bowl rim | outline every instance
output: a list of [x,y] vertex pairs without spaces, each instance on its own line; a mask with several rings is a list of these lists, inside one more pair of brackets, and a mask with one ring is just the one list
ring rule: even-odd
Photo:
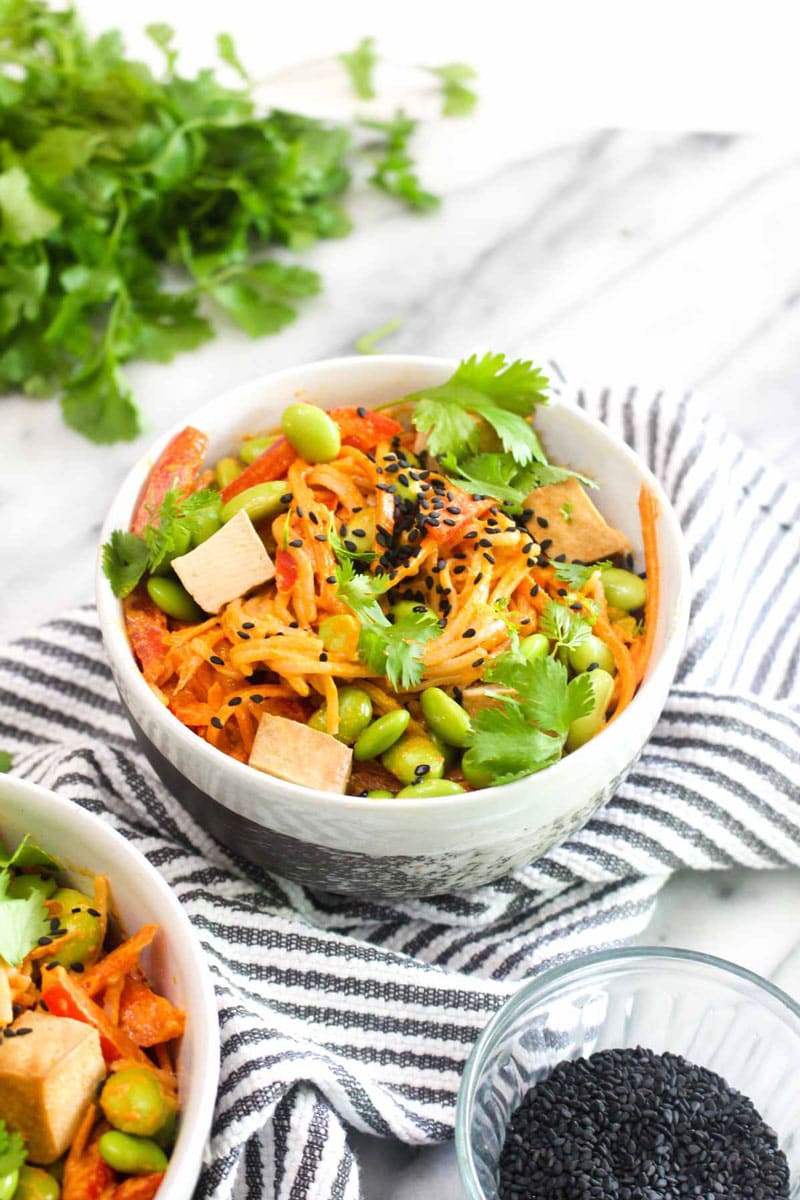
[[[193,1189],[200,1172],[212,1123],[220,1074],[220,1040],[219,1021],[212,977],[199,937],[175,892],[140,850],[114,828],[89,809],[40,785],[12,775],[5,775],[0,778],[0,794],[4,789],[17,794],[22,804],[33,798],[74,828],[76,836],[75,854],[79,860],[83,846],[82,829],[107,849],[109,857],[120,855],[124,861],[124,870],[145,879],[158,902],[158,911],[168,910],[172,921],[179,927],[182,941],[191,965],[192,977],[185,979],[186,992],[197,999],[198,1014],[193,1019],[193,1051],[197,1064],[195,1070],[200,1082],[187,1093],[191,1107],[180,1106],[182,1119],[179,1134],[158,1195],[165,1200],[183,1200],[188,1181]],[[179,980],[184,981],[186,970],[178,972],[173,947],[174,937],[166,940],[170,966]],[[47,834],[45,829],[40,836],[46,846]],[[114,880],[110,880],[113,899]]]
[[570,980],[590,975],[599,967],[621,967],[632,962],[652,962],[656,964],[680,964],[709,968],[718,975],[743,981],[770,998],[800,1021],[800,1004],[774,983],[750,969],[722,957],[695,950],[647,945],[648,946],[617,947],[581,955],[551,968],[525,983],[507,999],[493,1015],[474,1043],[462,1074],[456,1100],[455,1127],[455,1150],[460,1179],[468,1200],[487,1200],[486,1194],[480,1186],[475,1168],[470,1135],[470,1119],[476,1086],[485,1061],[508,1026],[533,998],[538,1002],[552,995]]
[[[96,567],[96,603],[106,654],[149,719],[164,729],[166,737],[176,739],[199,764],[207,763],[210,772],[225,772],[256,796],[271,799],[277,785],[288,800],[313,797],[315,802],[335,810],[345,807],[352,813],[376,811],[374,799],[313,789],[261,773],[219,751],[182,724],[155,696],[139,669],[124,630],[121,601],[112,592],[102,571],[102,545],[121,521],[129,521],[130,513],[117,515],[117,509],[134,480],[141,486],[157,455],[177,433],[191,423],[201,428],[205,413],[224,408],[262,387],[273,386],[285,379],[288,387],[302,373],[304,391],[314,387],[314,378],[339,370],[373,371],[380,367],[388,372],[417,367],[454,371],[458,361],[444,357],[408,354],[341,356],[297,364],[255,377],[218,394],[172,425],[151,444],[125,475],[106,513],[98,544]],[[626,710],[595,739],[614,739],[619,746],[636,739],[638,718],[645,699],[666,681],[666,691],[671,687],[686,640],[691,602],[691,574],[687,546],[674,509],[661,484],[642,459],[597,418],[560,400],[560,389],[552,388],[549,409],[563,408],[625,458],[642,481],[653,491],[674,553],[678,579],[677,601],[661,651]],[[438,798],[387,798],[380,802],[380,811],[388,817],[435,809],[445,815],[451,810],[460,810],[474,796],[479,806],[490,793],[522,796],[532,776],[511,783]],[[552,783],[559,777],[566,788],[583,769],[593,743],[588,743],[535,775]]]

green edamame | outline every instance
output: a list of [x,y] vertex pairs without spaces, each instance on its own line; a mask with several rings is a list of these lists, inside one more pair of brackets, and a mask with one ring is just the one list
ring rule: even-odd
[[365,508],[361,511],[352,515],[349,521],[344,523],[345,533],[341,534],[341,525],[337,531],[341,536],[346,549],[352,553],[363,553],[372,551],[374,538],[375,522],[374,510]]
[[394,794],[386,789],[375,789],[367,792],[366,798],[376,799],[393,798]]
[[221,528],[221,519],[214,510],[200,511],[192,515],[191,520],[187,522],[191,537],[192,546],[198,546],[208,539]]
[[169,573],[173,559],[187,553],[191,545],[191,531],[186,525],[177,525],[173,531],[173,546],[171,550],[163,552],[151,569],[151,575],[164,576]]
[[410,784],[423,776],[435,780],[442,779],[445,763],[445,758],[443,754],[429,738],[419,735],[405,735],[381,756],[381,763],[404,784]]
[[609,605],[627,611],[642,608],[646,602],[647,592],[647,582],[633,573],[623,569],[610,567],[601,572],[601,577],[606,598]]
[[447,779],[434,779],[426,776],[417,783],[406,786],[397,793],[397,798],[434,798],[463,793],[465,789],[455,781]]
[[[339,713],[339,727],[335,737],[346,744],[352,745],[372,721],[372,702],[368,694],[362,689],[356,686],[345,686],[338,689]],[[308,721],[309,727],[326,732],[327,704],[323,704]]]
[[19,1171],[15,1169],[5,1174],[0,1174],[0,1200],[12,1200],[16,1192],[19,1180]]
[[14,899],[26,899],[34,893],[38,894],[43,901],[49,899],[57,889],[56,881],[50,875],[32,874],[17,875],[8,886],[7,893],[8,897]]
[[176,580],[164,577],[152,576],[148,579],[146,587],[149,596],[160,610],[177,620],[193,623],[199,623],[205,619],[205,614],[186,591]]
[[339,428],[325,411],[310,404],[300,403],[288,406],[282,414],[281,427],[283,432],[292,446],[305,461],[311,463],[332,461],[338,455],[341,447],[341,438]]
[[421,697],[421,708],[426,721],[435,734],[449,745],[461,748],[465,746],[470,727],[469,715],[464,708],[439,687],[433,687],[423,690]]
[[616,667],[613,654],[608,646],[596,636],[592,635],[577,647],[568,651],[567,656],[569,664],[576,673],[586,672],[593,663],[606,672],[612,675],[616,675]]
[[215,469],[216,478],[220,489],[224,489],[237,479],[242,472],[242,466],[235,458],[228,456],[218,460]]
[[461,762],[461,767],[465,780],[474,788],[479,789],[489,787],[492,781],[492,774],[488,769],[477,763],[474,747],[466,750]]
[[49,1172],[37,1167],[25,1165],[19,1170],[19,1181],[16,1190],[13,1194],[14,1200],[59,1200],[61,1190],[58,1182]]
[[355,648],[358,640],[359,624],[356,618],[349,614],[336,614],[325,618],[321,621],[318,630],[318,634],[323,643],[325,650],[337,653],[347,653]]
[[607,672],[599,668],[590,673],[594,691],[595,701],[592,712],[571,722],[566,742],[567,750],[572,751],[583,745],[596,735],[606,724],[606,712],[614,689],[614,678]]
[[436,615],[430,607],[424,604],[413,601],[406,600],[398,602],[391,606],[390,612],[394,617],[396,621],[406,618],[413,614],[418,615],[427,614],[435,618]]
[[167,1156],[158,1144],[150,1139],[138,1137],[111,1129],[101,1136],[98,1143],[99,1154],[109,1166],[123,1174],[136,1175],[164,1171],[168,1164]]
[[543,633],[536,633],[521,639],[519,646],[520,652],[526,660],[531,661],[540,658],[544,658],[548,654],[550,646],[549,639]]
[[278,434],[249,438],[244,441],[239,452],[239,457],[245,464],[249,465],[264,453],[277,439]]
[[141,1067],[133,1067],[123,1069],[110,1075],[101,1093],[100,1106],[108,1122],[118,1131],[145,1137],[153,1136],[163,1127],[170,1111],[165,1094],[158,1079],[153,1072]]
[[176,1140],[178,1120],[178,1109],[177,1102],[170,1097],[168,1101],[169,1107],[169,1111],[166,1119],[164,1123],[153,1135],[153,1139],[160,1147],[166,1151],[170,1150]]
[[68,969],[74,964],[91,965],[96,962],[101,953],[104,929],[101,916],[93,907],[93,899],[76,889],[56,889],[51,898],[52,911],[59,919],[60,925],[70,936],[63,946],[57,948],[48,961],[55,961]]
[[364,761],[374,758],[388,750],[403,735],[410,721],[410,713],[404,709],[397,709],[383,715],[367,727],[358,738],[354,746],[354,756],[357,761]]
[[280,498],[287,493],[287,485],[285,480],[257,484],[241,492],[226,503],[221,510],[221,521],[225,524],[241,511],[245,511],[253,523],[276,516],[286,505]]

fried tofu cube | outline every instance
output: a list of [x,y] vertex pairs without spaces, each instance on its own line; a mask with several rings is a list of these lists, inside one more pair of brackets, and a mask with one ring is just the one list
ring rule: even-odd
[[266,713],[261,717],[248,763],[259,770],[290,782],[316,789],[344,794],[352,765],[352,750],[332,736],[295,721]]
[[0,1045],[0,1116],[9,1129],[18,1131],[26,1140],[31,1163],[48,1164],[60,1157],[71,1144],[81,1120],[106,1072],[97,1031],[85,1023],[36,1011],[21,1014],[6,1031]]
[[224,605],[273,578],[275,574],[275,567],[247,513],[241,510],[218,531],[190,552],[172,560],[172,566],[186,590],[203,610],[209,613],[217,613]]
[[564,554],[569,561],[591,562],[629,552],[631,548],[628,539],[621,531],[610,526],[595,506],[577,479],[572,476],[564,482],[546,485],[531,492],[525,503],[526,508],[533,510],[534,515],[527,525],[531,533],[543,546],[544,553],[552,559]]

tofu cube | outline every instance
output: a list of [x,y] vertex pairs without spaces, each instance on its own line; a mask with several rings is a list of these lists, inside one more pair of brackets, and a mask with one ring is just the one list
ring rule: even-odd
[[332,736],[295,721],[266,713],[261,717],[248,763],[259,770],[290,782],[311,788],[341,793],[345,792],[352,765],[352,750]]
[[85,1023],[32,1010],[23,1014],[10,1026],[0,1044],[0,1117],[10,1129],[18,1131],[26,1140],[30,1162],[40,1164],[51,1163],[61,1156],[71,1144],[81,1120],[106,1072],[97,1031]]
[[[627,538],[622,532],[610,526],[595,506],[577,479],[571,477],[563,482],[544,486],[529,493],[524,506],[534,511],[528,527],[533,537],[542,544],[551,539],[544,551],[548,558],[554,559],[563,553],[569,561],[591,562],[628,552],[631,548]],[[538,522],[540,518],[548,523],[545,527]]]
[[203,610],[209,613],[216,613],[226,604],[274,577],[275,567],[248,515],[241,510],[218,531],[190,552],[172,560],[172,566],[186,590]]

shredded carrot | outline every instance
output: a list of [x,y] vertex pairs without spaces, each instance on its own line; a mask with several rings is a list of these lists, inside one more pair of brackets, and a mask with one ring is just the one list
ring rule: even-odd
[[89,997],[93,997],[103,990],[113,979],[126,976],[137,965],[140,954],[145,947],[150,944],[158,931],[158,925],[150,924],[144,926],[130,938],[105,956],[82,977],[80,985]]
[[610,624],[604,616],[599,615],[594,625],[594,632],[609,648],[612,652],[617,670],[618,690],[615,712],[610,719],[609,724],[620,715],[632,700],[636,689],[636,683],[632,659],[629,650],[615,632]]
[[65,1163],[61,1194],[62,1200],[102,1200],[115,1178],[114,1173],[101,1157],[96,1138],[90,1141],[98,1109],[93,1105],[89,1105],[71,1145]]
[[112,1200],[154,1200],[164,1177],[164,1172],[133,1177],[125,1180],[116,1187],[112,1194]]
[[645,626],[643,636],[631,651],[634,661],[635,677],[637,685],[644,677],[652,652],[658,623],[660,600],[660,568],[657,539],[658,504],[654,494],[642,484],[638,504],[643,538],[647,581],[647,591],[645,605]]

